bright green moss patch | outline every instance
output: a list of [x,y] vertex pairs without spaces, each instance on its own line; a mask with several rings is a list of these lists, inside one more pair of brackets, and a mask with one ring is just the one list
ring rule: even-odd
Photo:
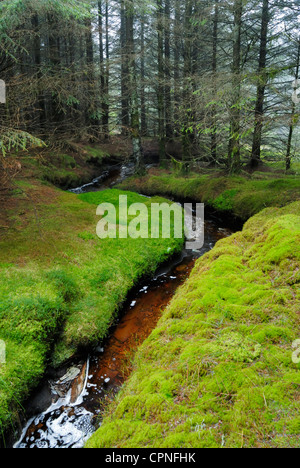
[[56,336],[57,331],[62,324],[67,312],[67,304],[76,292],[76,287],[71,279],[67,277],[66,273],[54,272],[48,275],[41,271],[21,271],[16,268],[0,271],[0,337],[6,344],[6,364],[0,364],[0,427],[3,431],[14,419],[14,412],[20,410],[22,401],[28,390],[38,383],[44,369],[45,361]]
[[248,220],[243,231],[219,242],[214,249],[198,261],[188,281],[180,288],[155,329],[139,350],[134,360],[134,371],[114,403],[109,407],[100,428],[87,443],[87,447],[122,447],[189,448],[206,447],[299,447],[300,425],[299,409],[300,387],[300,365],[292,362],[293,341],[300,338],[299,314],[300,308],[299,273],[300,267],[300,201],[281,209],[271,207]]
[[219,176],[213,173],[210,175],[194,175],[184,178],[179,178],[172,174],[155,176],[150,175],[140,179],[132,178],[127,180],[121,184],[121,188],[128,190],[133,190],[148,195],[159,194],[163,196],[191,199],[200,202],[202,202],[220,212],[231,213],[245,221],[263,209],[270,206],[276,206],[280,207],[292,202],[300,199],[300,177],[287,176],[283,179],[270,179],[266,177],[263,179],[255,175],[251,178],[241,177],[229,177]]
[[[153,273],[159,265],[181,249],[185,239],[99,239],[96,234],[96,226],[101,217],[95,215],[98,203],[107,202],[117,205],[119,195],[124,193],[117,190],[107,191],[79,196],[35,183],[29,187],[25,187],[22,198],[15,200],[8,216],[12,226],[0,240],[0,340],[5,341],[7,354],[6,364],[0,364],[0,433],[14,420],[15,412],[20,410],[22,401],[39,381],[48,362],[58,365],[68,358],[80,347],[97,343],[105,337],[130,289],[145,275]],[[151,200],[133,193],[127,193],[129,201],[150,204]],[[29,190],[27,199],[25,190]]]

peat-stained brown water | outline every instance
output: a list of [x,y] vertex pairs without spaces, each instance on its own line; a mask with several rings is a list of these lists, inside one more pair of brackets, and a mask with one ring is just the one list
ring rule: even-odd
[[[170,301],[179,287],[188,277],[201,253],[195,252],[191,254],[184,252],[180,259],[175,259],[163,269],[150,281],[142,286],[136,291],[132,292],[123,310],[119,322],[113,330],[100,356],[94,356],[90,362],[90,372],[91,377],[89,381],[92,389],[89,393],[89,401],[87,405],[99,404],[99,395],[105,395],[111,391],[116,392],[130,374],[131,368],[131,359],[134,352],[149,335],[155,327],[164,309]],[[206,235],[207,242],[202,252],[210,250],[216,241],[231,234],[230,230],[215,230],[212,223],[207,223]]]
[[[131,292],[115,326],[111,330],[108,339],[91,352],[89,357],[84,356],[69,365],[69,369],[64,369],[45,380],[43,388],[27,405],[33,417],[26,424],[20,439],[15,445],[16,448],[75,448],[82,447],[85,440],[101,425],[101,414],[108,400],[116,394],[131,372],[131,362],[134,352],[149,335],[156,325],[164,309],[168,304],[178,288],[188,277],[197,259],[212,248],[218,240],[231,235],[232,231],[223,227],[221,223],[211,220],[205,220],[205,242],[203,248],[199,251],[183,251],[181,255],[159,269],[152,279],[145,282]],[[45,391],[48,396],[45,402]]]

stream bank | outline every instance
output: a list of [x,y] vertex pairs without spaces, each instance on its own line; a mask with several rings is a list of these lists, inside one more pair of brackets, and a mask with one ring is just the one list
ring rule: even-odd
[[300,428],[299,424],[300,372],[299,360],[293,358],[296,341],[300,335],[299,311],[300,307],[299,281],[300,263],[300,201],[280,209],[272,208],[263,211],[249,220],[242,231],[220,241],[214,248],[198,260],[189,278],[179,289],[167,307],[154,331],[139,348],[135,357],[133,372],[123,387],[121,393],[109,406],[101,426],[86,444],[86,448],[163,448],[286,448],[299,447]]
[[[101,240],[96,236],[95,229],[99,219],[96,215],[96,205],[82,200],[71,192],[65,192],[39,179],[33,171],[15,182],[15,190],[6,200],[4,217],[5,227],[0,233],[0,339],[6,343],[6,365],[0,365],[0,430],[2,434],[15,432],[24,402],[40,382],[47,366],[52,365],[56,368],[76,354],[79,349],[83,349],[104,339],[129,291],[147,275],[154,274],[158,266],[182,249],[183,239],[144,240],[138,239],[111,239]],[[108,190],[90,194],[104,201],[114,201],[118,191]],[[132,202],[152,203],[143,197],[133,193],[129,195]]]
[[257,173],[238,176],[228,176],[215,169],[198,174],[191,174],[185,177],[179,176],[171,172],[154,168],[144,177],[140,178],[132,177],[124,180],[119,187],[124,190],[130,190],[150,196],[156,195],[183,200],[188,199],[200,203],[204,203],[207,209],[221,217],[229,223],[239,223],[240,225],[262,210],[268,207],[282,207],[300,199],[300,177],[295,175],[282,178],[282,174],[268,173]]
[[[80,272],[82,272],[86,275],[90,275],[90,264],[88,270],[84,263],[91,260],[91,248],[95,248],[93,246],[94,241],[92,237],[92,233],[87,230],[87,227],[93,225],[93,217],[92,213],[94,208],[91,208],[91,212],[88,218],[87,216],[84,225],[81,218],[80,220],[75,213],[75,205],[76,205],[76,212],[84,206],[85,208],[85,212],[88,213],[88,208],[87,204],[82,205],[79,203],[76,197],[71,200],[70,195],[65,194],[63,197],[59,192],[55,192],[49,189],[45,193],[47,196],[47,203],[49,203],[49,198],[48,194],[50,194],[50,201],[52,201],[53,194],[55,193],[55,195],[59,201],[59,205],[55,206],[52,204],[48,207],[45,203],[45,206],[42,206],[42,210],[45,211],[45,216],[49,216],[50,210],[55,218],[55,221],[59,220],[61,216],[57,207],[62,203],[62,211],[64,218],[66,212],[74,214],[74,218],[72,223],[70,224],[70,228],[68,231],[67,235],[69,239],[72,239],[72,243],[77,246],[76,247],[75,251],[81,252],[82,259],[81,257],[78,262],[78,253],[76,259],[79,265],[81,265]],[[66,265],[68,268],[68,284],[71,289],[66,292],[64,287],[63,295],[67,293],[67,297],[72,297],[73,292],[72,287],[71,281],[73,274],[72,270],[73,266],[70,271],[70,263],[67,259]],[[56,222],[55,233],[55,241],[56,247],[59,245],[61,233],[65,231],[65,226],[57,227],[57,222]],[[83,414],[79,414],[79,420],[85,421],[91,417],[84,412]],[[68,369],[65,369],[62,375],[58,376],[55,374],[53,374],[53,380],[57,381],[56,377],[60,378],[65,376]],[[21,239],[18,241],[18,245],[21,245],[26,248],[26,240]],[[66,235],[63,240],[64,242],[62,245],[62,251],[64,256],[66,255],[65,243]],[[17,268],[16,273],[18,280],[18,284],[22,284],[22,282],[20,283],[20,270]],[[67,419],[64,419],[65,416],[61,416],[61,412],[59,418],[60,416],[64,420],[64,424],[68,425],[69,421],[69,416],[67,416]],[[110,187],[110,183],[109,178],[105,181],[101,181],[106,184],[105,188]],[[74,330],[72,328],[69,333],[69,337],[72,337],[73,331],[78,329],[75,323]],[[47,259],[48,252],[47,251],[43,252],[41,258]],[[32,239],[32,234],[25,231],[26,235],[27,235],[28,239]],[[81,227],[74,232],[73,226],[77,226],[77,223]],[[82,434],[79,434],[79,443],[82,444]],[[117,177],[113,182],[113,184],[118,181],[119,183],[121,178]],[[78,274],[78,267],[76,264],[75,268],[76,272],[76,277]],[[99,306],[95,303],[95,311],[99,310]],[[178,193],[176,196],[175,191],[172,197],[178,199]],[[105,271],[100,273],[102,274],[104,279],[106,277]],[[94,312],[89,307],[88,312],[93,314]],[[97,190],[102,191],[101,183]],[[71,253],[70,251],[70,256],[74,254],[74,246]],[[150,254],[146,261],[148,262],[152,256]],[[65,257],[59,256],[59,261],[61,264],[61,259]],[[38,245],[39,251],[41,248],[41,242]],[[31,359],[35,358],[31,351]],[[131,289],[126,284],[126,290]],[[74,364],[75,368],[79,363],[75,362]],[[70,411],[75,411],[73,405]],[[44,408],[40,408],[42,413],[44,412]],[[32,242],[30,242],[30,250],[32,247]],[[26,361],[21,365],[25,365],[26,370]],[[74,414],[70,414],[70,417],[73,418]],[[159,263],[163,260],[163,254]],[[10,276],[12,276],[12,270],[10,270]],[[58,428],[57,424],[55,423],[54,427]],[[64,279],[62,275],[59,280]],[[94,187],[90,189],[94,192]],[[214,220],[219,223],[219,219]],[[91,321],[94,322],[94,316]],[[185,194],[184,198],[186,198],[186,190]],[[29,440],[27,443],[33,442]],[[73,367],[72,362],[70,367]],[[221,226],[219,224],[217,229]],[[25,252],[25,259],[27,254]],[[56,283],[58,279],[56,276]],[[83,367],[77,366],[81,369]],[[40,193],[39,189],[38,191],[39,195]],[[32,190],[30,194],[32,196]],[[10,245],[14,245],[11,242]],[[79,395],[80,398],[83,395]],[[73,440],[71,439],[71,445]],[[73,211],[70,211],[70,207],[71,209]],[[49,232],[47,230],[47,235]],[[165,248],[161,250],[166,250]],[[53,250],[52,249],[51,254],[52,254]],[[71,277],[69,276],[71,272]],[[104,375],[102,376],[107,378]],[[41,424],[41,421],[38,423]],[[98,410],[100,406],[99,404]],[[57,440],[55,443],[57,444]],[[76,202],[75,204],[75,198]],[[80,242],[77,241],[80,240]],[[13,256],[10,257],[13,258]],[[50,378],[51,381],[51,375]],[[1,411],[0,414],[1,417]],[[49,241],[49,236],[48,239]],[[48,245],[47,248],[48,250]],[[24,259],[24,254],[23,257]],[[102,275],[101,278],[102,280]],[[14,290],[15,292],[15,287]],[[76,441],[75,444],[76,446]]]
[[[115,325],[111,330],[108,338],[90,351],[88,355],[80,356],[78,360],[46,376],[41,386],[26,406],[28,421],[23,429],[22,436],[14,446],[20,448],[37,448],[81,447],[86,439],[95,431],[101,422],[101,415],[110,400],[119,390],[130,374],[133,354],[154,329],[162,313],[180,285],[187,279],[194,266],[196,260],[212,248],[219,239],[231,235],[232,231],[219,221],[207,219],[205,225],[205,244],[200,251],[183,251],[158,269],[152,279],[142,283],[131,291]],[[121,172],[117,174],[113,171],[106,177],[102,177],[83,187],[73,190],[77,193],[93,191],[101,191],[110,187],[127,175]]]

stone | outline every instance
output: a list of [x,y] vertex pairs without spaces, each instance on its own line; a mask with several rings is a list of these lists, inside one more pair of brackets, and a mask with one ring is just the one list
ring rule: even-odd
[[73,381],[80,373],[80,368],[75,367],[71,367],[64,376],[60,379],[58,383],[61,384],[65,384],[65,383]]
[[72,385],[71,392],[71,404],[74,404],[77,400],[81,394],[83,392],[87,373],[87,364],[86,362],[83,366],[81,371],[78,376],[74,381]]

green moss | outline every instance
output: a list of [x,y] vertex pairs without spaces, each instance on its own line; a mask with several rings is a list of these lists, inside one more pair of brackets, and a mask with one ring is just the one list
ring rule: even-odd
[[198,202],[202,202],[220,212],[229,213],[233,214],[243,220],[247,220],[252,216],[267,207],[272,206],[281,207],[293,201],[299,200],[300,196],[300,181],[299,177],[287,177],[284,179],[276,179],[270,180],[268,177],[260,178],[255,175],[252,178],[248,177],[222,177],[213,173],[210,175],[194,175],[184,178],[177,177],[172,174],[155,176],[148,176],[140,179],[134,178],[127,180],[121,184],[120,188],[137,191],[148,195],[159,194],[163,196],[191,199]]
[[15,267],[0,271],[0,336],[6,346],[6,364],[0,365],[0,427],[2,431],[9,424],[15,411],[21,411],[21,403],[28,390],[37,383],[44,369],[46,357],[55,339],[57,331],[65,318],[67,309],[65,299],[70,297],[75,292],[73,283],[69,281],[65,274],[63,278],[57,271],[46,275],[41,271],[21,271]]
[[101,164],[102,163],[104,159],[108,159],[110,157],[109,153],[105,151],[98,147],[93,147],[87,146],[86,148],[85,146],[85,151],[87,154],[86,161],[89,162]]
[[234,205],[234,198],[238,192],[238,190],[237,189],[233,189],[231,190],[227,190],[216,198],[213,202],[213,205],[220,211],[229,211],[233,209]]
[[69,170],[65,169],[57,169],[54,167],[46,167],[48,168],[44,168],[43,175],[43,179],[57,186],[68,188],[68,187],[72,187],[76,186],[79,182],[80,180],[77,175],[73,172]]
[[219,242],[215,248],[198,261],[189,279],[179,290],[165,311],[157,327],[140,348],[135,358],[133,373],[114,402],[110,406],[100,428],[87,442],[86,447],[156,447],[180,448],[217,447],[299,447],[299,411],[300,365],[292,362],[292,342],[300,337],[299,316],[300,296],[299,292],[300,234],[300,201],[281,209],[270,207],[247,221],[243,231]]
[[[13,210],[14,227],[0,240],[0,339],[5,342],[7,349],[7,363],[0,366],[0,425],[1,431],[8,426],[16,411],[20,411],[22,402],[41,377],[48,361],[57,366],[75,353],[78,347],[87,346],[97,343],[105,337],[129,291],[143,276],[154,273],[159,264],[181,249],[185,239],[99,239],[96,234],[96,226],[100,218],[96,214],[96,206],[104,201],[117,205],[121,192],[117,190],[107,191],[79,196],[52,188],[34,185],[34,196],[39,195],[37,206],[28,205],[26,197],[20,199],[19,211],[25,215],[16,217]],[[136,194],[126,192],[130,202],[144,202],[148,204],[152,201]]]

